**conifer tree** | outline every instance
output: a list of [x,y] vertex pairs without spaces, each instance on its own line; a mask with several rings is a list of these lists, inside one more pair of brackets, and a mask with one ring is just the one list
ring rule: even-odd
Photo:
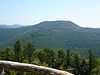
[[55,49],[48,48],[44,48],[43,50],[46,54],[46,60],[45,61],[50,67],[54,67],[55,63],[56,54],[54,50]]
[[96,66],[97,65],[96,62],[96,60],[97,62],[96,57],[92,49],[90,49],[89,48],[88,53],[89,65],[88,64],[89,71],[88,72],[89,74],[87,75],[92,75],[93,71],[93,70]]
[[24,53],[25,59],[28,60],[29,63],[31,63],[33,58],[34,58],[34,52],[36,49],[32,43],[33,42],[28,42],[28,43],[25,48]]
[[63,69],[64,68],[64,64],[66,56],[66,52],[65,54],[64,50],[59,50],[57,55],[56,68],[59,69]]
[[15,56],[15,61],[17,61],[21,62],[22,61],[24,57],[23,54],[24,48],[23,47],[23,43],[19,40],[17,40],[14,46]]
[[87,75],[88,73],[88,65],[85,58],[82,58],[81,64],[80,67],[80,75]]
[[80,53],[77,53],[74,57],[74,68],[73,73],[76,75],[80,75],[81,69],[80,70],[81,66],[80,68],[81,62],[81,58]]
[[70,49],[67,49],[66,54],[66,66],[65,64],[66,68],[68,67],[71,67],[72,65],[71,66],[72,62],[72,54]]

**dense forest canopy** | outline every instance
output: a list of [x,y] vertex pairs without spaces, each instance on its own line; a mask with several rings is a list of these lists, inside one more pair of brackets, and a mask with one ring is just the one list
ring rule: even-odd
[[[1,50],[0,55],[0,59],[3,60],[14,61],[27,63],[39,65],[53,68],[61,70],[64,70],[72,73],[76,75],[100,75],[100,58],[98,58],[95,54],[92,49],[88,49],[87,52],[87,56],[82,56],[79,51],[75,52],[74,52],[68,48],[69,49],[63,50],[64,49],[58,50],[56,50],[52,48],[49,48],[37,49],[32,42],[29,41],[25,46],[22,42],[23,41],[17,40],[14,45],[13,47],[6,47]],[[37,75],[35,74],[31,74],[26,72],[12,71],[6,70],[5,73],[5,75]]]

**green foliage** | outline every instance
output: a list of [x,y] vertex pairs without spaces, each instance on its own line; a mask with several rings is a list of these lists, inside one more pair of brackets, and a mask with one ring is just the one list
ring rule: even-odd
[[65,67],[68,68],[66,67],[71,67],[71,66],[73,62],[73,58],[72,53],[70,49],[67,49],[66,52],[66,62],[64,63],[66,63]]
[[79,75],[81,71],[81,66],[80,68],[81,62],[81,58],[80,53],[77,53],[74,57],[74,72],[72,72],[76,75]]
[[65,54],[64,50],[59,50],[57,56],[56,63],[56,67],[55,68],[59,69],[63,69],[64,68],[64,64],[66,56],[66,52]]
[[[40,49],[36,49],[32,43],[33,42],[28,42],[28,44],[27,45],[23,45],[23,43],[19,40],[17,40],[14,46],[14,48],[8,47],[2,49],[0,53],[0,59],[3,60],[17,61],[20,62],[29,63],[41,66],[51,67],[54,68],[67,71],[72,73],[76,75],[100,75],[100,58],[97,58],[92,49],[89,49],[87,55],[89,55],[85,57],[81,56],[81,54],[79,52],[75,54],[76,53],[71,52],[71,50],[69,49],[65,50],[67,51],[61,50],[56,51],[55,49],[47,48]],[[37,75],[35,74],[31,74],[26,72],[22,72],[16,71],[5,70],[5,75]]]
[[87,63],[85,58],[82,58],[81,60],[80,69],[80,73],[81,75],[85,75],[88,74],[88,63]]
[[44,62],[40,63],[42,62],[38,59],[35,59],[32,61],[33,62],[31,63],[36,65],[48,67],[48,64]]
[[65,69],[64,70],[68,72],[73,73],[74,68],[72,67],[68,67]]
[[46,56],[45,62],[47,63],[49,67],[54,67],[55,63],[56,54],[54,50],[55,49],[45,48],[42,50],[46,53],[45,57]]
[[24,58],[23,54],[25,53],[23,53],[24,51],[24,50],[22,42],[19,40],[17,40],[14,46],[15,56],[15,60],[18,61],[22,61]]
[[40,60],[42,64],[45,60],[46,62],[46,53],[42,50],[38,49],[34,52],[34,56],[36,57],[33,58],[38,59],[39,59],[39,62]]
[[10,47],[6,47],[5,49],[4,47],[0,53],[1,60],[8,60],[13,61],[14,60],[14,56],[15,54],[12,48]]
[[89,49],[88,52],[89,64],[89,75],[92,75],[93,70],[97,65],[96,61],[97,63],[97,61],[96,57],[92,49]]
[[35,48],[33,44],[31,43],[33,42],[28,42],[28,43],[25,48],[24,53],[24,58],[28,60],[29,63],[31,63],[34,57],[34,54],[33,56],[35,49]]
[[96,55],[97,53],[99,57],[100,55],[100,45],[99,47],[100,43],[100,29],[98,28],[84,28],[80,27],[72,22],[68,21],[46,21],[41,23],[40,23],[34,26],[20,28],[14,29],[0,29],[0,48],[4,47],[8,45],[13,45],[16,39],[19,39],[23,41],[23,43],[27,43],[29,40],[33,42],[37,49],[38,48],[48,48],[63,49],[70,48],[75,50],[75,48],[79,48],[80,52],[84,55],[86,55],[86,49],[89,48],[93,48],[96,53]]

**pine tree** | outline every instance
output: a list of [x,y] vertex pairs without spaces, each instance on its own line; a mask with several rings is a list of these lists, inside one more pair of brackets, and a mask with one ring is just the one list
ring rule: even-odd
[[66,52],[65,54],[64,50],[59,50],[57,56],[56,68],[59,69],[63,69],[64,68],[64,64],[66,56]]
[[28,42],[28,43],[25,48],[24,53],[25,59],[28,60],[29,63],[31,63],[34,57],[34,52],[36,49],[32,43],[33,42]]
[[23,57],[24,59],[23,54],[24,48],[23,47],[23,43],[19,40],[17,40],[14,46],[15,56],[15,61],[19,61],[19,62],[23,61]]
[[89,48],[88,53],[89,65],[88,64],[89,69],[88,73],[90,74],[87,75],[92,75],[93,74],[93,70],[96,66],[97,65],[96,62],[96,60],[97,62],[96,57],[92,49],[90,49]]
[[68,67],[71,67],[72,65],[71,66],[72,62],[72,54],[70,49],[67,49],[66,54],[66,66],[65,64],[66,68]]
[[50,67],[54,67],[55,66],[55,62],[56,54],[54,50],[55,49],[45,48],[43,50],[46,54],[46,60],[45,61]]
[[80,75],[87,75],[88,73],[88,65],[85,58],[82,58],[81,64],[80,67]]
[[81,66],[80,68],[81,62],[81,58],[80,53],[77,53],[74,57],[74,69],[73,74],[78,75],[80,75],[81,71]]

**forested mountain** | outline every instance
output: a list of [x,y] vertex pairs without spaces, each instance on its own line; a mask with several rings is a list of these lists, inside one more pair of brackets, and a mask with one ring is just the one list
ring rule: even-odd
[[73,50],[78,49],[76,50],[80,50],[84,55],[86,53],[83,51],[87,49],[85,48],[93,48],[95,52],[99,55],[100,53],[100,29],[98,28],[84,28],[79,26],[72,22],[68,21],[46,21],[42,22],[33,26],[25,27],[14,29],[0,29],[0,47],[6,46],[9,45],[13,45],[14,41],[17,39],[19,39],[25,43],[29,41],[33,41],[31,42],[38,48],[51,48],[62,49],[71,48]]

